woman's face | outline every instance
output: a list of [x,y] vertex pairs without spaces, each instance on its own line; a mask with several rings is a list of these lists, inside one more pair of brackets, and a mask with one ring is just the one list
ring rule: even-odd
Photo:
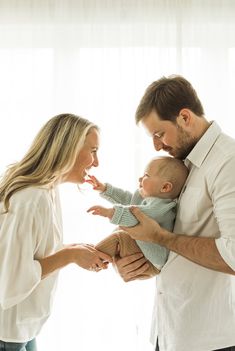
[[99,163],[98,161],[97,152],[99,145],[99,135],[98,131],[94,128],[92,128],[86,137],[85,142],[83,146],[78,155],[74,165],[71,171],[66,175],[65,180],[66,182],[77,183],[84,183],[89,169],[93,167],[97,167]]

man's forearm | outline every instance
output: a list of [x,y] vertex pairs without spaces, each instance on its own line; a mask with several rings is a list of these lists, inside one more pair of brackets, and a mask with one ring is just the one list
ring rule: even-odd
[[214,238],[194,237],[172,233],[164,230],[164,235],[162,235],[162,240],[158,242],[160,245],[164,246],[170,250],[175,252],[180,255],[188,259],[193,262],[210,269],[218,271],[235,275],[235,271],[233,271],[231,267],[228,266],[221,256],[216,246]]

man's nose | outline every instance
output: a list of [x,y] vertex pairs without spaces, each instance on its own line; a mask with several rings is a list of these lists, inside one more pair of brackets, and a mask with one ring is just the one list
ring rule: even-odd
[[163,145],[164,145],[160,139],[156,138],[154,138],[153,142],[155,150],[157,151],[161,151],[159,150],[163,149]]

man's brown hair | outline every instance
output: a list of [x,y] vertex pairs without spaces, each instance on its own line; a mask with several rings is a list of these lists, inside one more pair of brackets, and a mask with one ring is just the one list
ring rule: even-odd
[[149,114],[154,110],[158,115],[161,120],[169,120],[174,122],[180,111],[184,108],[188,108],[198,116],[204,116],[204,111],[202,105],[198,97],[196,92],[190,83],[186,79],[181,76],[175,75],[167,77],[163,77],[149,85],[145,92],[145,93],[140,102],[136,112],[135,118],[137,124],[145,117]]

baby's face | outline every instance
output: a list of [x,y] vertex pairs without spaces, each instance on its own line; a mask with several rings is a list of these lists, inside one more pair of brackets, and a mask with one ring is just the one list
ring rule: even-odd
[[157,197],[161,195],[161,191],[164,181],[158,174],[158,167],[157,167],[160,161],[156,160],[154,162],[150,162],[148,166],[146,168],[145,172],[143,176],[139,178],[139,190],[142,197]]

